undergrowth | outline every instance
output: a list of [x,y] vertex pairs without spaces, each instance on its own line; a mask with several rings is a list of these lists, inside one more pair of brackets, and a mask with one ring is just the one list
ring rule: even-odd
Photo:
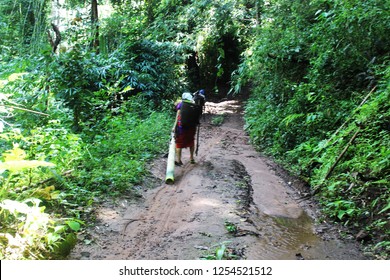
[[175,65],[181,61],[181,55],[174,44],[163,44],[146,40],[133,40],[128,44],[122,44],[109,53],[98,54],[88,48],[89,42],[78,36],[77,26],[64,32],[63,37],[72,47],[57,54],[53,53],[48,45],[33,55],[20,56],[15,59],[4,56],[9,62],[0,64],[0,259],[64,259],[75,244],[77,232],[83,229],[101,198],[107,196],[133,195],[147,172],[145,165],[168,146],[173,119],[172,112],[167,111],[169,100],[185,83],[180,77],[183,70]]
[[[122,106],[123,113],[116,117],[106,117],[100,124],[96,134],[89,140],[85,148],[83,168],[76,173],[79,180],[78,184],[82,185],[92,190],[96,190],[113,195],[117,195],[127,191],[131,190],[134,185],[139,184],[146,173],[146,164],[158,154],[163,153],[169,141],[171,127],[173,122],[172,117],[169,113],[163,112],[154,112],[151,108],[149,104],[145,103],[144,112],[134,110],[134,106],[139,104],[140,101],[134,101]],[[147,117],[142,116],[146,113]]]
[[249,82],[253,89],[252,96],[246,106],[245,117],[247,130],[250,134],[252,142],[262,151],[272,156],[287,169],[310,185],[312,193],[320,203],[326,220],[345,225],[358,242],[362,242],[372,258],[388,259],[390,255],[390,172],[390,104],[390,78],[388,38],[389,24],[380,24],[389,20],[384,11],[384,1],[319,1],[306,2],[279,1],[281,6],[267,6],[263,11],[264,18],[270,18],[259,29],[252,46],[246,52],[235,81],[237,89],[245,82]]
[[154,111],[150,104],[140,98],[134,98],[121,106],[120,111],[111,112],[106,110],[106,116],[91,129],[86,129],[82,134],[75,134],[58,120],[51,120],[46,124],[23,130],[14,125],[4,129],[0,138],[0,146],[4,150],[0,164],[0,208],[1,227],[0,234],[0,259],[61,259],[66,257],[77,241],[76,234],[86,223],[85,217],[92,215],[93,209],[101,196],[133,195],[136,191],[134,186],[142,181],[143,176],[147,174],[146,164],[157,155],[162,153],[168,144],[173,115],[165,111]]

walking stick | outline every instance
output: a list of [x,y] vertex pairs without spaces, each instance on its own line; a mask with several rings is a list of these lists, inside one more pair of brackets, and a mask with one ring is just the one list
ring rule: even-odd
[[195,151],[196,156],[198,156],[199,142],[199,134],[200,124],[198,125],[197,134],[197,140],[196,149],[196,153]]

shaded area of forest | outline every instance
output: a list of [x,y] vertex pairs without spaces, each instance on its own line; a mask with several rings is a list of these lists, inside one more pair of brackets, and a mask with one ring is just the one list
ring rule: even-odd
[[183,91],[195,91],[204,87],[209,100],[224,98],[241,98],[250,92],[245,111],[246,128],[254,145],[308,184],[312,196],[321,203],[325,219],[348,226],[356,235],[357,240],[365,244],[368,255],[374,258],[388,258],[390,246],[389,231],[390,192],[389,185],[390,156],[389,77],[389,9],[385,0],[354,1],[328,0],[302,1],[273,0],[135,1],[127,0],[95,1],[4,0],[0,5],[0,145],[1,149],[0,176],[1,225],[0,246],[2,259],[18,259],[61,258],[68,253],[98,197],[129,194],[137,197],[139,184],[147,173],[146,164],[165,149],[174,115],[172,105]]

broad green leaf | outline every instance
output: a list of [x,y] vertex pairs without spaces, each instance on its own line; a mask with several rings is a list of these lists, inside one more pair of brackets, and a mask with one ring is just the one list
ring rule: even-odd
[[75,221],[68,221],[67,223],[70,228],[74,231],[79,231],[81,227],[80,225],[81,224]]
[[62,238],[61,235],[52,233],[48,233],[46,236],[48,244],[53,244]]
[[343,217],[346,213],[344,210],[339,210],[341,211],[338,211],[338,214],[337,216],[341,221]]
[[216,256],[217,260],[222,260],[226,249],[226,247],[227,246],[223,245],[221,247],[216,250]]
[[58,225],[60,226],[55,226],[54,228],[54,232],[57,233],[65,232],[67,227],[65,226],[67,225]]

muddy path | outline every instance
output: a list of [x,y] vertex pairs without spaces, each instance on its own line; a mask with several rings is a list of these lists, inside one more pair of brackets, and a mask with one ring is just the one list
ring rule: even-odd
[[[167,185],[161,180],[165,178],[166,157],[161,156],[149,166],[155,182],[153,188],[146,187],[150,182],[139,188],[139,199],[135,200],[123,197],[115,201],[105,201],[96,210],[97,220],[93,225],[79,235],[79,242],[69,256],[70,259],[140,260],[165,259],[189,260],[203,258],[214,259],[217,248],[224,251],[224,258],[231,259],[287,260],[292,259],[364,259],[355,242],[349,239],[340,239],[338,230],[325,222],[319,223],[315,204],[308,200],[300,200],[302,189],[298,188],[294,181],[281,175],[277,166],[256,152],[249,142],[249,138],[244,131],[240,104],[234,101],[227,101],[219,103],[208,103],[200,129],[200,149],[195,164],[189,163],[189,150],[183,150],[184,166],[175,168],[175,185]],[[221,125],[214,125],[217,116],[223,121]]]

